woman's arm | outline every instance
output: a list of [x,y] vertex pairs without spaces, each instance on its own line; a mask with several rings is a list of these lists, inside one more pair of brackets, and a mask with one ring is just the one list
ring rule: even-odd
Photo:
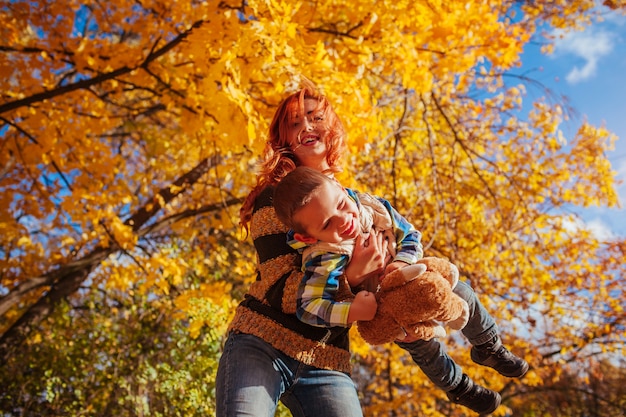
[[383,274],[385,265],[385,259],[388,243],[382,234],[373,234],[371,233],[365,236],[359,235],[355,241],[355,246],[349,263],[344,270],[347,279],[351,287],[355,287],[359,285],[364,281],[372,277],[377,277]]

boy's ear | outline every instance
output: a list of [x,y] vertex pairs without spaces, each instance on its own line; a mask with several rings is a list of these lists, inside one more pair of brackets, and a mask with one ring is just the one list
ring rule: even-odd
[[301,233],[294,233],[294,238],[299,241],[308,244],[312,244],[317,242],[317,239],[314,238],[310,236],[305,235]]

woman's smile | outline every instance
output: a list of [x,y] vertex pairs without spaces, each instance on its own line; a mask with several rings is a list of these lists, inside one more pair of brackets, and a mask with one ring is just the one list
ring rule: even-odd
[[307,133],[309,134],[305,134],[300,137],[300,144],[304,146],[306,146],[311,145],[319,141],[320,139],[319,135],[311,133]]

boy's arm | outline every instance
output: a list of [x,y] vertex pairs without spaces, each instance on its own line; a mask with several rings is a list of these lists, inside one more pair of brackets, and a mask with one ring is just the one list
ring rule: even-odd
[[412,224],[396,211],[386,199],[378,198],[388,210],[391,216],[397,245],[396,251],[396,255],[392,262],[399,261],[409,264],[413,264],[423,257],[423,247],[421,241],[421,233],[414,228]]
[[319,253],[303,260],[304,275],[297,294],[297,315],[300,320],[308,324],[321,327],[341,326],[346,327],[350,324],[347,319],[352,302],[339,302],[335,301],[339,288],[341,276],[349,258],[345,255],[329,253]]

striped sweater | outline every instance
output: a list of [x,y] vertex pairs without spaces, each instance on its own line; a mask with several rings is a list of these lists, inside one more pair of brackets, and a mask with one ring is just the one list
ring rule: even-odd
[[[335,370],[349,374],[351,370],[348,333],[350,327],[332,327],[327,329],[308,325],[300,321],[296,315],[297,292],[303,277],[301,269],[301,258],[297,251],[288,245],[286,234],[288,230],[277,218],[272,203],[273,187],[268,187],[257,197],[250,225],[251,234],[257,253],[257,279],[251,286],[243,301],[239,305],[229,329],[233,331],[257,336],[287,355],[308,365],[324,369]],[[350,289],[344,277],[342,277],[339,299],[351,297]]]

